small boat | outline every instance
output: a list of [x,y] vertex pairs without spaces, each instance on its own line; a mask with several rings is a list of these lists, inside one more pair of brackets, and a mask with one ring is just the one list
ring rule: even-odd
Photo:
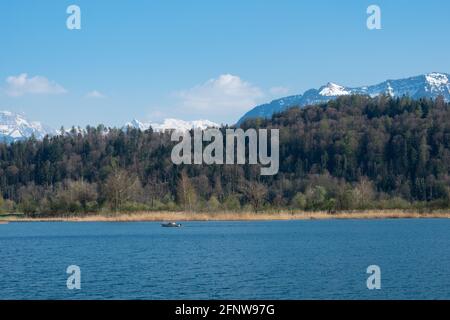
[[162,223],[161,226],[163,227],[167,227],[178,228],[182,226],[181,224],[174,222],[169,222],[167,223]]

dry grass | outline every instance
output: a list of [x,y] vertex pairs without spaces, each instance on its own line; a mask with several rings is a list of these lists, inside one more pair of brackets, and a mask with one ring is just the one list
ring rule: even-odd
[[333,214],[326,212],[281,212],[265,213],[243,212],[239,213],[231,212],[209,213],[177,212],[142,212],[130,213],[108,214],[87,214],[79,216],[61,217],[31,218],[27,218],[19,216],[7,217],[3,218],[3,221],[62,221],[85,222],[121,222],[144,221],[247,221],[270,220],[301,220],[324,219],[377,219],[424,218],[450,218],[450,211],[443,211],[428,213],[422,213],[409,211],[395,210],[373,210],[371,211],[355,211],[341,212]]

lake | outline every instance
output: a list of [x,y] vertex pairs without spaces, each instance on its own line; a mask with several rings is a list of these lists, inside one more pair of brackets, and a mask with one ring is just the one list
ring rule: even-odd
[[[387,220],[333,220],[242,222],[185,222],[182,228],[162,228],[159,223],[148,222],[116,223],[99,223],[29,222],[0,225],[0,299],[395,299],[450,299],[450,219]],[[69,265],[78,265],[81,270],[81,290],[69,290],[66,285],[67,277],[66,270]],[[370,275],[365,272],[369,265],[378,265],[381,269],[381,290],[368,290],[365,283]]]

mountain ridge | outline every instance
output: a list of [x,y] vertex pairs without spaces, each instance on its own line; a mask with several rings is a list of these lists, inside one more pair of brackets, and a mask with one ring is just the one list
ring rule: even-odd
[[[9,143],[26,139],[33,136],[37,139],[42,139],[47,135],[52,136],[61,134],[61,132],[41,123],[37,121],[30,121],[25,115],[4,110],[0,112],[0,142],[5,142]],[[200,120],[188,121],[177,119],[169,118],[160,123],[154,122],[142,122],[136,119],[126,123],[125,125],[120,128],[125,129],[129,127],[145,130],[149,129],[151,126],[154,131],[177,130],[189,130],[199,128],[203,130],[209,127],[221,127],[218,124],[208,120]],[[85,133],[84,129],[78,126],[73,126],[72,128],[64,130],[68,134],[75,130],[76,133]],[[108,131],[107,127],[105,130]]]
[[[426,97],[435,98],[442,95],[446,101],[450,101],[450,75],[446,73],[434,72],[411,77],[394,80],[387,80],[371,86],[347,87],[333,82],[329,82],[317,89],[310,89],[301,94],[293,95],[277,99],[270,102],[254,107],[240,118],[237,125],[250,118],[269,118],[274,114],[295,106],[304,106],[323,103],[341,96],[355,94],[368,95],[372,97],[382,94],[387,94],[394,97],[409,96],[414,99]],[[30,121],[23,115],[7,111],[0,111],[0,141],[8,143],[25,139],[33,136],[40,140],[47,135],[58,135],[60,132],[36,121]],[[135,119],[125,124],[122,128],[131,127],[146,130],[151,127],[156,131],[162,131],[174,129],[178,130],[205,129],[209,127],[221,127],[217,123],[207,120],[186,121],[178,119],[169,118],[161,122],[142,122]],[[79,128],[80,133],[84,130]]]
[[152,122],[142,122],[136,119],[135,119],[130,122],[126,123],[124,127],[130,127],[138,129],[145,130],[151,128],[156,131],[162,131],[174,129],[177,130],[182,130],[201,129],[203,130],[209,127],[220,127],[220,125],[211,121],[207,120],[201,120],[187,121],[178,119],[170,118],[166,118],[162,123]]
[[373,97],[382,94],[386,94],[394,97],[409,96],[414,99],[423,98],[435,98],[442,95],[446,101],[450,101],[450,74],[438,72],[433,72],[406,78],[393,80],[389,79],[375,85],[356,87],[349,87],[330,82],[318,89],[310,89],[301,94],[293,95],[277,99],[270,102],[256,106],[243,115],[236,124],[239,125],[249,118],[267,118],[271,116],[275,113],[283,111],[291,107],[297,106],[301,107],[314,104],[324,103],[343,95],[359,94]]

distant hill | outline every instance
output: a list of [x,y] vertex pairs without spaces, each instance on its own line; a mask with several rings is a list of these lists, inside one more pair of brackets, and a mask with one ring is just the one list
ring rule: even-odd
[[347,87],[330,82],[318,89],[311,89],[302,94],[281,98],[265,104],[257,106],[252,109],[239,119],[237,124],[241,124],[245,120],[251,118],[267,118],[271,116],[275,113],[280,112],[294,106],[304,106],[326,102],[341,96],[356,94],[367,95],[373,97],[382,94],[386,94],[395,97],[408,96],[414,99],[425,97],[432,98],[442,95],[446,101],[450,101],[450,89],[449,74],[436,72],[408,78],[396,80],[387,80],[381,83],[370,86],[365,86],[353,88]]
[[428,213],[432,209],[450,209],[450,104],[439,98],[433,100],[429,99],[393,98],[383,95],[374,98],[358,95],[344,95],[325,103],[301,108],[291,108],[268,119],[258,120],[250,119],[243,124],[243,128],[278,128],[280,133],[279,170],[277,175],[261,177],[259,165],[175,165],[170,158],[174,144],[168,131],[114,128],[106,130],[102,126],[86,128],[86,134],[69,134],[52,138],[45,141],[37,139],[24,144],[0,144],[0,194],[14,211],[35,215],[96,212],[157,210],[161,211],[202,211],[206,212],[264,210],[314,210],[417,209]]

